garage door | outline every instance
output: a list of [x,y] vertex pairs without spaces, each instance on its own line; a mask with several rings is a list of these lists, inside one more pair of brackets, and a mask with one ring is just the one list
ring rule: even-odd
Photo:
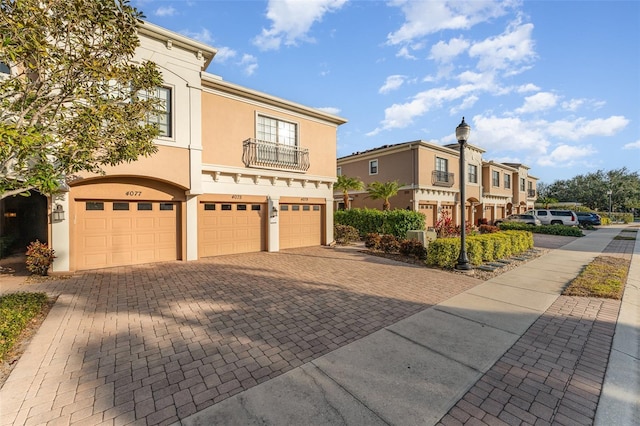
[[199,207],[198,223],[199,231],[198,241],[199,251],[199,257],[205,257],[229,254],[256,252],[266,250],[265,221],[266,204],[202,202]]
[[322,205],[294,204],[281,204],[279,217],[280,223],[280,248],[283,249],[301,247],[322,245]]
[[77,243],[76,266],[78,270],[99,268],[173,260],[178,259],[178,207],[177,203],[163,202],[95,201],[77,201],[76,206],[77,218],[76,239]]

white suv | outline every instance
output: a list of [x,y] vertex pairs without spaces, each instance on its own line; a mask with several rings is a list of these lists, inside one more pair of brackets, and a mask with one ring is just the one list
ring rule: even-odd
[[524,214],[534,214],[540,221],[544,225],[548,225],[561,224],[569,226],[575,226],[579,225],[579,221],[576,213],[570,210],[541,209],[537,209],[535,210],[528,211]]

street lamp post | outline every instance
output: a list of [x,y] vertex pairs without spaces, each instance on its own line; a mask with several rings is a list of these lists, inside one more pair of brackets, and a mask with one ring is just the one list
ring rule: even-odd
[[460,186],[460,209],[461,213],[460,242],[461,243],[459,256],[455,269],[464,271],[468,271],[472,269],[469,262],[466,250],[466,210],[466,201],[465,188],[466,184],[465,173],[465,149],[471,128],[465,121],[463,116],[461,124],[456,127],[456,137],[459,144],[460,152],[459,166]]

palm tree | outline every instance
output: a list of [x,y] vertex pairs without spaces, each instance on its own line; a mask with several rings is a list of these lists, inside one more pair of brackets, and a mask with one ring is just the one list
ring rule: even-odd
[[390,210],[390,204],[389,199],[397,194],[399,190],[400,186],[398,181],[392,181],[383,183],[375,181],[367,185],[367,190],[369,197],[375,200],[380,199],[384,200],[383,205],[383,211]]
[[340,175],[334,185],[334,189],[342,191],[343,195],[343,199],[344,205],[345,210],[349,208],[349,190],[363,190],[364,186],[363,182],[357,178],[354,178],[343,175]]

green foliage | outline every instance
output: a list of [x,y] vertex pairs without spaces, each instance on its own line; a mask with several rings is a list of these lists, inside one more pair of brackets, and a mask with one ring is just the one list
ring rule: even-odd
[[360,179],[346,176],[345,175],[341,175],[337,177],[337,181],[334,185],[334,189],[337,190],[342,191],[343,197],[344,208],[347,209],[349,208],[349,191],[354,190],[362,190],[364,187],[364,183]]
[[42,312],[48,301],[46,294],[42,293],[29,293],[21,292],[0,296],[0,360],[4,360],[5,355],[12,349],[17,339],[32,319]]
[[137,31],[143,14],[129,5],[129,0],[98,1],[94,0],[76,0],[68,2],[53,0],[22,0],[3,2],[0,17],[0,61],[11,66],[11,74],[0,81],[0,190],[1,198],[35,189],[45,194],[52,193],[64,177],[82,171],[100,173],[104,167],[132,161],[158,151],[153,142],[159,131],[156,125],[146,124],[146,120],[158,107],[158,100],[139,97],[139,93],[153,89],[162,83],[162,76],[153,62],[136,63],[132,61],[139,42]]
[[15,237],[14,237],[10,235],[6,235],[4,236],[0,236],[0,259],[6,257],[10,252],[13,245],[15,241]]
[[603,219],[607,218],[607,225],[613,223],[623,223],[627,224],[633,222],[633,213],[610,213],[612,214],[604,213],[600,213],[602,225],[606,225],[602,220]]
[[[502,259],[521,253],[533,247],[533,236],[531,232],[523,231],[503,231],[501,232],[470,236],[466,240],[466,249],[469,262],[473,265],[479,265],[487,261]],[[450,269],[454,267],[457,262],[460,250],[460,238],[439,238],[429,244],[426,263],[431,266],[436,266],[441,268]]]
[[[558,180],[549,185],[538,183],[538,190],[541,197],[554,198],[562,202],[575,202],[599,212],[606,212],[610,209],[615,212],[627,212],[634,208],[640,207],[640,175],[636,172],[632,172],[624,168],[608,171],[598,170],[597,172],[580,175],[568,180]],[[609,197],[608,191],[612,191]],[[538,203],[542,202],[539,197]]]
[[382,234],[390,234],[400,238],[405,238],[407,230],[423,230],[425,226],[425,215],[419,212],[398,209],[385,211],[364,208],[366,209],[358,209],[342,210],[334,212],[334,223],[337,224],[352,226],[358,230],[361,236],[371,233]]
[[397,194],[399,190],[400,186],[398,181],[392,181],[383,183],[375,181],[367,185],[366,191],[368,192],[370,198],[374,200],[378,200],[379,199],[383,200],[383,211],[388,211],[391,207],[389,199]]
[[582,237],[583,233],[578,227],[562,225],[550,225],[534,226],[522,223],[514,222],[502,222],[499,227],[502,230],[524,230],[540,234],[544,234],[566,236]]
[[351,226],[347,225],[340,225],[338,224],[334,226],[334,238],[337,244],[346,245],[359,240],[360,238],[359,234],[357,229]]
[[47,244],[36,240],[27,246],[26,259],[26,269],[33,274],[44,276],[48,275],[48,270],[55,258],[53,249],[49,248]]

